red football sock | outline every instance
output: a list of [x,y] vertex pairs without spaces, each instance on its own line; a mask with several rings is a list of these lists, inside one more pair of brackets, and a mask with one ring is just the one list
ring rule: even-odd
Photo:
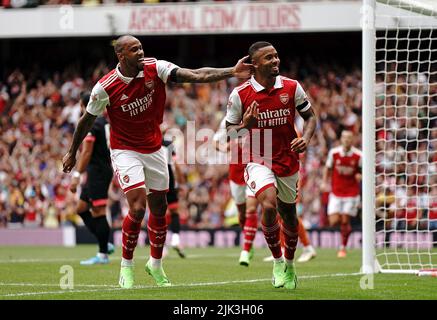
[[148,230],[149,239],[151,250],[151,256],[156,259],[162,259],[163,248],[166,240],[167,229],[166,216],[157,216],[150,212],[147,226]]
[[133,253],[136,247],[141,227],[141,221],[136,220],[130,213],[124,218],[122,228],[122,257],[129,260],[133,259]]
[[280,225],[277,218],[276,219],[274,223],[270,225],[264,225],[263,221],[262,223],[262,230],[264,234],[265,238],[270,250],[271,251],[274,258],[280,258],[282,255],[281,247],[280,242]]
[[346,248],[349,236],[351,234],[352,230],[350,223],[346,223],[348,224],[341,224],[340,227],[340,231],[342,239],[342,244],[344,248]]
[[285,225],[284,220],[281,225],[281,233],[283,238],[284,252],[284,257],[288,260],[293,260],[298,240],[298,229],[297,227],[293,229],[293,228],[286,224]]
[[243,231],[244,233],[244,237],[243,250],[248,251],[250,251],[252,247],[254,239],[256,235],[258,224],[257,212],[255,211],[253,212],[247,212]]
[[310,245],[310,243],[307,231],[306,231],[301,218],[299,216],[298,218],[298,234],[299,238],[303,245],[305,247],[309,245]]

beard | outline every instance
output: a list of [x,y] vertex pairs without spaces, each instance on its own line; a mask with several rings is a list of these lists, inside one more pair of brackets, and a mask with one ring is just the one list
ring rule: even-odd
[[278,76],[279,74],[279,67],[278,65],[277,69],[272,68],[270,74],[273,76]]

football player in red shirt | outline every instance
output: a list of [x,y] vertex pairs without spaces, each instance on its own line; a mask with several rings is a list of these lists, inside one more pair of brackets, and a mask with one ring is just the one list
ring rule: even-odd
[[[262,229],[266,240],[274,258],[273,273],[273,284],[275,288],[284,287],[291,290],[297,287],[297,277],[295,272],[294,257],[298,239],[298,221],[296,213],[296,203],[299,165],[298,153],[305,151],[316,128],[317,119],[305,92],[297,81],[279,75],[279,67],[280,61],[276,49],[269,42],[256,42],[249,49],[249,56],[254,68],[254,75],[247,81],[233,90],[229,98],[226,120],[228,132],[231,138],[243,135],[243,155],[249,156],[245,170],[245,180],[248,187],[252,191],[263,208],[262,221]],[[296,109],[305,121],[303,136],[298,137],[294,127],[294,121]],[[284,257],[281,250],[280,235],[283,237]],[[283,220],[281,224],[278,219],[278,211]]]
[[110,134],[110,148],[112,165],[121,187],[126,195],[130,210],[123,222],[122,231],[122,258],[119,283],[122,288],[132,288],[134,284],[133,252],[136,246],[147,202],[150,210],[148,221],[148,232],[152,255],[146,264],[146,272],[150,274],[159,286],[170,286],[171,284],[162,267],[162,254],[167,232],[166,214],[167,208],[166,194],[169,187],[169,175],[165,155],[161,144],[162,134],[159,126],[162,122],[166,97],[165,82],[170,81],[181,83],[186,82],[212,82],[232,77],[248,79],[252,71],[252,66],[243,62],[247,57],[241,58],[233,68],[202,68],[193,70],[179,67],[167,61],[144,57],[143,47],[139,40],[132,36],[126,35],[117,39],[114,46],[119,63],[116,67],[96,83],[92,91],[91,98],[84,114],[80,119],[74,134],[72,144],[63,159],[63,171],[69,173],[75,165],[77,150],[99,114],[106,109],[111,127]]
[[361,164],[362,160],[361,151],[353,146],[353,132],[345,130],[341,135],[341,145],[330,150],[323,174],[323,179],[322,190],[329,190],[328,181],[332,173],[331,184],[331,192],[329,196],[328,210],[328,214],[330,226],[335,226],[340,225],[340,229],[342,240],[342,244],[337,255],[340,259],[346,257],[346,248],[349,236],[352,230],[349,218],[357,216],[357,209],[360,199]]

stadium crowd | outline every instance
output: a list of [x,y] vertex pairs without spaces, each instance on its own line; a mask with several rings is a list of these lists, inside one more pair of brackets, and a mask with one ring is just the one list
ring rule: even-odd
[[[401,64],[397,68],[392,62],[382,72],[378,72],[376,91],[376,124],[377,128],[376,137],[377,141],[376,168],[377,172],[376,183],[377,216],[379,220],[378,229],[396,230],[437,229],[437,98],[437,89],[435,75],[430,80],[425,73],[410,72],[408,76],[402,72]],[[385,217],[385,226],[382,224]]]
[[[0,227],[56,227],[81,221],[74,214],[76,196],[68,191],[70,176],[62,173],[61,160],[71,140],[73,131],[81,112],[78,100],[81,92],[92,87],[99,78],[110,70],[103,61],[97,66],[89,77],[84,78],[72,68],[67,68],[61,73],[30,72],[24,75],[18,68],[0,81],[0,109],[1,119],[0,134]],[[320,191],[321,176],[329,148],[339,145],[338,138],[342,129],[352,130],[355,136],[355,146],[361,149],[361,72],[359,67],[345,69],[337,65],[304,62],[297,60],[282,66],[282,74],[299,80],[309,95],[313,105],[321,118],[308,150],[301,158],[301,165],[298,212],[302,213],[307,227],[327,227],[326,210],[329,195]],[[198,164],[181,164],[187,182],[179,187],[181,224],[192,227],[220,227],[236,223],[227,176],[227,165]],[[164,122],[168,128],[176,128],[183,132],[186,141],[195,138],[187,136],[187,125],[194,120],[197,129],[208,128],[216,130],[225,114],[228,95],[237,84],[234,79],[211,84],[169,84]],[[387,145],[380,141],[377,145],[377,157],[384,157],[384,168],[378,165],[378,170],[396,170],[400,173],[406,170],[394,165],[393,157],[406,153],[410,156],[427,157],[421,161],[408,179],[426,179],[421,164],[434,162],[434,173],[437,150],[437,130],[429,130],[433,137],[432,143],[398,144],[396,152],[389,151]],[[122,193],[114,182],[110,191],[112,223],[114,227],[120,227],[122,214],[126,208]],[[435,107],[428,110],[414,108],[408,112],[422,111],[434,116],[434,122],[414,121],[408,125],[408,130],[420,132],[423,136],[426,128],[436,127],[437,111]],[[400,127],[401,123],[380,123],[380,121],[402,121],[387,117],[387,113],[403,112],[395,105],[385,110],[377,109],[378,127],[391,128]],[[378,188],[379,196],[399,192],[395,182],[379,181],[384,190]],[[384,135],[390,135],[390,129],[377,132],[379,140]],[[386,120],[382,120],[381,112],[385,112]],[[408,136],[414,137],[412,132],[404,132]],[[297,129],[302,121],[298,116]],[[424,192],[420,187],[413,192]],[[433,169],[426,165],[427,170]]]

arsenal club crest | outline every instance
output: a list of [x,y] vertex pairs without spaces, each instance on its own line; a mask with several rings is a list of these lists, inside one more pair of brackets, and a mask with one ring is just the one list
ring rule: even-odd
[[288,103],[289,99],[289,95],[288,93],[284,93],[279,96],[281,102],[285,105]]
[[126,183],[128,183],[130,180],[129,176],[127,175],[126,174],[123,178],[123,181]]
[[150,80],[145,82],[145,86],[148,90],[152,90],[154,88],[154,84],[153,80]]

